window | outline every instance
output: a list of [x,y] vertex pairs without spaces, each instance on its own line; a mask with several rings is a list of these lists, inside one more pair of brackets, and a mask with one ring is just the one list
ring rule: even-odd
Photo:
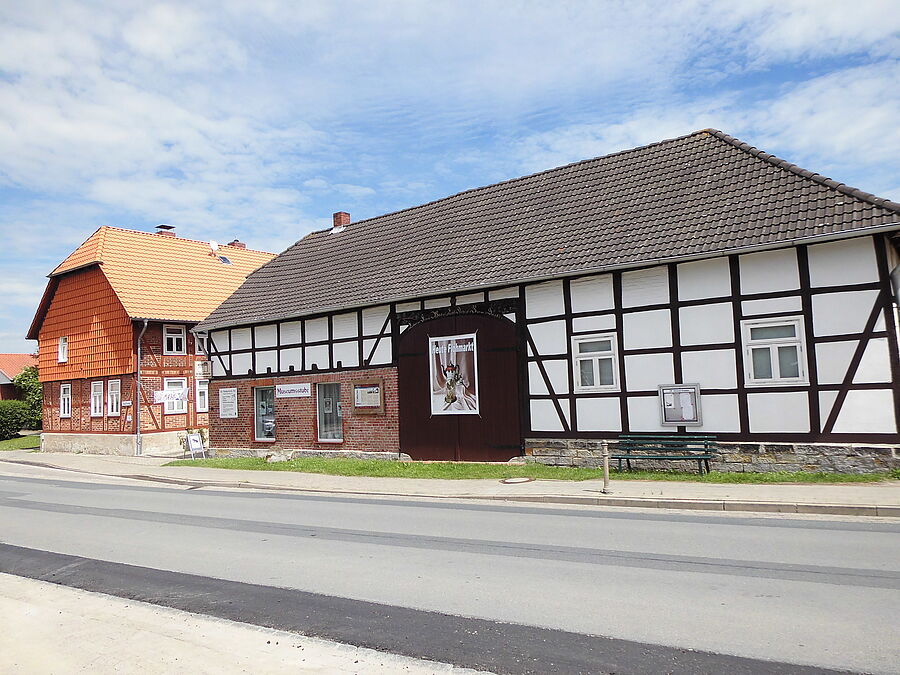
[[91,388],[90,413],[91,417],[102,417],[104,412],[104,383],[101,381],[91,382]]
[[195,354],[198,356],[208,356],[207,345],[207,337],[204,335],[195,334]]
[[209,380],[197,380],[196,405],[196,412],[208,412],[209,408],[208,398]]
[[776,319],[745,321],[742,325],[743,344],[745,357],[746,384],[751,385],[792,384],[805,383],[807,378],[804,364],[803,323],[800,317],[788,319]]
[[254,389],[254,416],[255,438],[258,441],[275,440],[275,406],[274,387],[259,387]]
[[575,392],[614,391],[618,388],[617,378],[616,334],[596,334],[594,335],[574,337],[572,341]]
[[185,326],[167,325],[163,329],[163,337],[164,341],[163,348],[164,355],[182,355],[186,354],[185,347],[186,338],[185,337]]
[[342,410],[340,398],[340,383],[321,383],[316,385],[317,395],[318,440],[324,442],[343,442],[342,417]]
[[180,392],[183,396],[176,400],[166,400],[164,404],[164,414],[174,414],[185,413],[187,409],[187,378],[165,378],[163,387],[166,392]]
[[72,409],[71,404],[72,403],[71,396],[71,384],[60,384],[60,394],[59,417],[62,418],[70,418]]
[[65,336],[59,338],[58,347],[58,362],[62,363],[67,362],[68,358],[68,338]]
[[110,380],[107,385],[107,416],[119,416],[121,408],[121,380]]

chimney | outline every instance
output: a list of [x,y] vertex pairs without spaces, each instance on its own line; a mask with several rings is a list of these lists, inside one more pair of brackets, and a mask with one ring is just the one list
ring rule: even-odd
[[166,224],[160,224],[156,226],[156,234],[164,236],[168,236],[175,237],[174,226]]
[[241,249],[246,249],[246,244],[242,242],[237,239],[235,239],[226,245]]
[[333,226],[332,231],[333,233],[342,231],[347,226],[350,224],[350,215],[348,212],[340,211],[333,214]]

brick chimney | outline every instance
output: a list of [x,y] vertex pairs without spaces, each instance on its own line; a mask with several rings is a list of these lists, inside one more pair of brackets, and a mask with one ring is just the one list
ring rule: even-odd
[[349,226],[350,222],[350,215],[348,212],[340,211],[333,214],[333,231],[341,231],[344,227]]
[[168,236],[175,237],[176,235],[174,226],[166,224],[160,224],[156,226],[156,234],[164,236]]
[[242,242],[237,239],[235,239],[226,245],[241,249],[246,249],[246,244]]

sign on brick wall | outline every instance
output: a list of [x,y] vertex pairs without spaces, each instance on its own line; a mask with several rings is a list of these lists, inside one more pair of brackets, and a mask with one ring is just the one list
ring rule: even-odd
[[283,384],[275,384],[275,394],[276,398],[307,397],[311,397],[311,383],[307,382],[305,383]]
[[224,388],[219,390],[219,418],[238,418],[238,403],[237,388]]

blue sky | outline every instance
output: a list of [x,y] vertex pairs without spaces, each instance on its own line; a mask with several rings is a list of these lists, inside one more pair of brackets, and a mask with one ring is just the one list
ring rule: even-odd
[[252,247],[279,252],[311,230],[329,226],[332,212],[345,209],[356,220],[414,205],[469,188],[713,126],[800,165],[886,198],[900,200],[900,6],[896,0],[586,1],[288,1],[272,0],[164,3],[140,2],[30,2],[0,5],[0,352],[33,350],[24,337],[46,281],[45,274],[101,224],[149,230],[160,222],[175,225],[180,236],[227,241],[237,236]]

